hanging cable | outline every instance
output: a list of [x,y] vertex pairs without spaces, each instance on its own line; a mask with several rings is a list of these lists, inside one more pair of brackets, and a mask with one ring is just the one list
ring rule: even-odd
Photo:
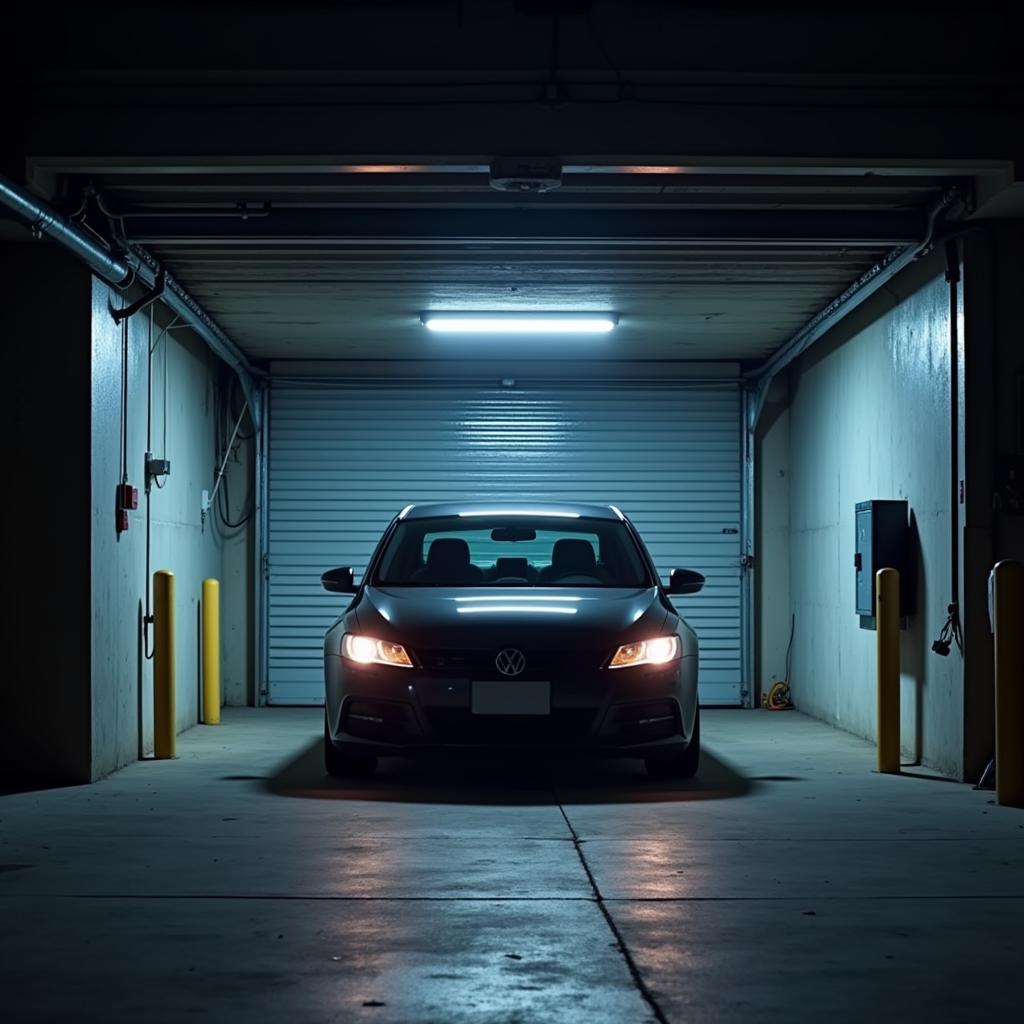
[[762,693],[761,700],[761,707],[768,710],[788,710],[794,707],[791,697],[791,658],[793,642],[795,634],[795,613],[791,617],[791,627],[785,660],[786,670],[784,680],[775,680],[767,693]]
[[[255,437],[255,430],[245,433],[240,424],[244,421],[245,407],[236,413],[235,398],[238,389],[235,380],[230,377],[214,389],[215,447],[214,451],[215,465],[221,461],[222,455],[237,457],[239,446]],[[225,469],[219,481],[220,486],[216,493],[216,501],[211,498],[207,506],[212,506],[217,521],[227,530],[238,530],[253,517],[255,505],[255,493],[250,487],[237,520],[231,517],[230,475]],[[228,437],[231,426],[236,420],[238,424],[231,436],[233,440]]]
[[162,449],[164,456],[168,457],[168,423],[169,385],[169,345],[163,344],[162,393]]
[[[245,510],[236,521],[231,518],[231,502],[229,486],[230,482],[229,476],[225,473],[215,509],[221,523],[226,529],[237,530],[244,526],[252,516],[254,508],[254,493],[250,490],[244,506]],[[233,401],[236,387],[234,379],[229,377],[225,392],[218,389],[217,407],[217,420],[219,435],[218,455],[224,444],[228,425],[235,417]],[[234,435],[236,444],[229,445],[229,451],[237,452],[237,444],[250,440],[255,436],[255,430],[247,434],[237,428]],[[244,411],[244,406],[238,417],[240,424]]]
[[946,260],[945,280],[949,283],[949,366],[950,408],[950,586],[951,600],[947,607],[947,618],[937,639],[932,643],[932,651],[946,657],[955,643],[959,653],[963,654],[962,632],[959,611],[960,482],[959,477],[959,298],[960,264],[958,242],[955,237],[945,242]]
[[[209,499],[209,507],[215,507],[219,490],[229,457],[244,416],[248,408],[247,399],[232,431],[231,437],[226,447],[217,473],[213,489]],[[206,510],[202,514],[202,521],[205,525]]]
[[[151,479],[147,468],[145,487],[146,514],[145,533],[145,609],[143,621],[143,640],[144,656],[146,660],[152,660],[154,652],[150,647],[150,627],[154,622],[151,600],[151,562],[152,500],[150,483]],[[149,312],[147,347],[147,461],[152,448],[153,390],[152,386],[154,345],[153,340],[154,310],[151,305]]]
[[795,612],[791,616],[791,628],[786,656],[786,680],[791,682],[791,659],[793,643],[795,635]]
[[[150,386],[149,390],[150,418],[152,417],[152,360],[156,350],[168,335],[175,330],[190,329],[190,325],[183,323],[179,323],[180,315],[176,314],[171,322],[161,330],[155,341],[151,341],[150,348]],[[167,458],[167,373],[168,369],[167,354],[167,346],[164,346],[163,385],[163,430],[162,451],[164,458]],[[167,482],[156,475],[152,481],[158,489],[162,489]],[[147,443],[147,450],[152,451],[151,425]]]
[[[146,504],[145,583],[146,595],[144,619],[144,653],[147,660],[153,660],[153,651],[150,646],[150,636],[149,629],[153,622],[151,586],[152,485],[160,489],[166,484],[159,471],[153,471],[156,462],[153,458],[153,369],[155,351],[171,331],[189,326],[178,323],[180,316],[176,314],[169,324],[163,327],[154,341],[155,307],[151,305],[149,311],[147,346],[147,404],[145,496]],[[169,468],[166,463],[166,432],[165,428],[162,464],[165,471]],[[166,429],[166,391],[164,401],[164,420]],[[163,375],[166,383],[166,364]]]
[[120,481],[122,485],[128,484],[128,419],[129,357],[129,322],[126,317],[121,323],[122,359],[121,384],[121,428],[120,451],[121,473]]
[[[227,407],[226,411],[230,417],[235,417],[234,406],[234,399],[239,386],[236,376],[229,377],[227,388]],[[238,440],[243,441],[252,440],[255,436],[255,429],[247,433],[239,432]]]
[[222,524],[229,529],[239,529],[248,522],[252,515],[251,502],[248,498],[246,503],[248,507],[244,515],[236,521],[230,519],[229,479],[225,476],[223,482],[223,487],[220,494],[221,502],[218,506],[218,511]]

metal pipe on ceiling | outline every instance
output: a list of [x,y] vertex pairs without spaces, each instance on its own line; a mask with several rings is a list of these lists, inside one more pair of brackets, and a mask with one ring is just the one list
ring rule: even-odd
[[[131,244],[125,253],[116,256],[104,247],[98,238],[91,237],[79,227],[0,174],[0,203],[28,224],[35,238],[49,237],[85,263],[93,273],[113,287],[126,287],[134,278],[152,288],[163,271],[159,262],[141,246]],[[163,272],[164,286],[160,299],[199,335],[213,352],[236,372],[242,385],[255,425],[259,429],[262,412],[261,389],[256,379],[265,375],[252,366],[244,354],[200,305],[170,274]]]
[[0,202],[18,216],[28,223],[34,238],[49,237],[79,258],[97,275],[113,286],[119,286],[126,283],[132,275],[132,270],[127,264],[117,259],[95,239],[91,238],[69,221],[20,189],[0,174]]
[[931,249],[938,218],[962,198],[960,190],[953,186],[927,212],[926,230],[922,239],[915,244],[897,246],[818,313],[761,365],[747,375],[753,386],[754,398],[749,407],[748,429],[754,431],[764,406],[767,393],[773,379],[826,333],[906,267]]

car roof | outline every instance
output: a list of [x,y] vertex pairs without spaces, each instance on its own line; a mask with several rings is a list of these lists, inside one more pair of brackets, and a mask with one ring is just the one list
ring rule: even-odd
[[481,514],[492,511],[497,515],[554,516],[580,517],[613,520],[622,518],[622,514],[613,506],[607,505],[567,502],[543,502],[513,500],[445,502],[410,505],[403,511],[402,518],[411,519],[451,516],[469,513]]

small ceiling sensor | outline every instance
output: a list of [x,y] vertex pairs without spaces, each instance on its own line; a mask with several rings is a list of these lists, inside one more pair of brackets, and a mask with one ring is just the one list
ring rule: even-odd
[[506,192],[535,193],[547,192],[560,187],[562,180],[562,168],[560,160],[543,157],[496,157],[491,161],[489,183],[493,189]]

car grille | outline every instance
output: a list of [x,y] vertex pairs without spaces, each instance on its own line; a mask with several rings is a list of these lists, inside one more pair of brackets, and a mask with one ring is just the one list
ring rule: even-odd
[[[475,679],[504,678],[495,666],[495,659],[501,647],[487,650],[415,650],[423,670],[437,675],[457,675]],[[526,660],[525,670],[515,678],[528,679],[548,679],[600,668],[600,659],[589,652],[534,652],[523,650]]]
[[437,739],[443,742],[472,744],[557,745],[585,740],[590,733],[597,713],[591,709],[555,709],[548,715],[477,715],[465,709],[445,708],[432,708],[425,711],[428,722]]

